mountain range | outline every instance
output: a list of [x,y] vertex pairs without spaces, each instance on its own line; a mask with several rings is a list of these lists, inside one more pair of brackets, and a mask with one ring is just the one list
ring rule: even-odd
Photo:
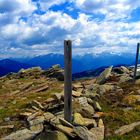
[[[99,68],[103,69],[101,68],[107,67],[111,65],[115,66],[122,65],[127,65],[125,66],[133,65],[135,61],[135,55],[131,54],[124,54],[120,55],[116,54],[105,54],[107,53],[100,55],[96,55],[88,54],[81,56],[79,55],[73,56],[72,61],[72,68],[73,74],[75,73],[79,73],[84,72],[84,74],[89,72],[89,69],[91,71],[98,69],[98,71],[100,71]],[[0,76],[4,75],[10,72],[17,72],[21,69],[23,68],[26,69],[32,67],[39,66],[43,69],[46,69],[52,66],[52,65],[59,64],[63,69],[64,65],[64,56],[61,54],[55,54],[51,53],[51,54],[37,56],[30,58],[31,57],[25,58],[11,58],[0,60]],[[86,72],[87,70],[88,72]]]
[[32,65],[23,63],[13,60],[7,59],[2,59],[4,60],[0,60],[0,76],[2,76],[8,73],[13,72],[17,72],[21,69],[24,68],[22,69],[26,69],[32,67]]

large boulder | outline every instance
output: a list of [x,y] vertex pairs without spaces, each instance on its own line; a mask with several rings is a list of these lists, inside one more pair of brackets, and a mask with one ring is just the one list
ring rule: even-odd
[[44,74],[48,77],[55,78],[61,81],[65,80],[64,79],[64,70],[60,68],[60,65],[55,65],[50,68],[44,71],[43,74]]
[[104,84],[111,74],[112,68],[114,66],[112,66],[108,68],[103,71],[99,76],[98,78],[97,76],[96,83],[99,84]]

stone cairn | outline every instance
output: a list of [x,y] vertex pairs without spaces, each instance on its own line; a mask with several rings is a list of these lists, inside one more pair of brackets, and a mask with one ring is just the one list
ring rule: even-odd
[[[71,123],[67,122],[64,118],[64,90],[60,93],[54,93],[52,97],[49,98],[42,103],[35,100],[31,102],[30,106],[35,111],[30,111],[30,108],[26,112],[22,113],[19,114],[20,118],[26,120],[27,124],[28,124],[26,128],[17,131],[1,139],[4,140],[28,140],[32,139],[37,140],[76,140],[80,139],[85,140],[103,140],[104,138],[104,126],[102,118],[101,118],[103,114],[101,107],[98,101],[103,93],[107,90],[113,89],[112,85],[102,85],[110,75],[111,74],[112,66],[104,71],[103,71],[99,77],[93,83],[86,83],[76,82],[76,84],[73,84],[72,89],[72,121]],[[47,71],[47,74],[52,75],[54,76],[53,72],[55,68],[58,70],[58,66],[53,66],[51,69]],[[62,75],[63,71],[62,70],[59,77],[58,72],[57,73],[57,75],[59,78],[63,76]]]

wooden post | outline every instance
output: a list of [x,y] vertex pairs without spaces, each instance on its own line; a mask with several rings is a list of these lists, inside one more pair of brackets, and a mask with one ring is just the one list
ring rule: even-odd
[[72,42],[69,40],[66,41],[65,39],[64,44],[64,119],[68,121],[69,122],[71,122],[72,118],[72,59],[71,61],[72,55]]
[[139,55],[139,51],[140,43],[138,43],[137,46],[136,56],[135,65],[134,73],[133,80],[135,82],[137,70],[138,60]]

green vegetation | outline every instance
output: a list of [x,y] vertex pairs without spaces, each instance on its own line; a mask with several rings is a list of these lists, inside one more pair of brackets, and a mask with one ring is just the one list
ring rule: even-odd
[[127,111],[127,107],[123,107],[122,105],[130,105],[130,104],[126,104],[126,102],[123,102],[127,95],[131,94],[131,96],[135,95],[138,89],[139,89],[139,85],[125,84],[126,85],[122,85],[124,92],[123,97],[122,95],[120,99],[119,96],[113,95],[115,96],[110,97],[110,95],[111,94],[107,93],[101,98],[100,103],[102,107],[104,114],[105,114],[103,120],[104,118],[104,121],[106,129],[106,136],[105,140],[139,140],[140,138],[140,126],[135,128],[133,131],[125,135],[121,136],[116,136],[114,135],[114,131],[118,129],[120,127],[124,125],[126,125],[130,124],[134,122],[140,121],[140,105],[135,102],[131,101],[133,99],[131,98],[129,99],[128,97],[127,101],[128,103],[131,102],[131,105],[132,106],[128,106],[128,110]]

